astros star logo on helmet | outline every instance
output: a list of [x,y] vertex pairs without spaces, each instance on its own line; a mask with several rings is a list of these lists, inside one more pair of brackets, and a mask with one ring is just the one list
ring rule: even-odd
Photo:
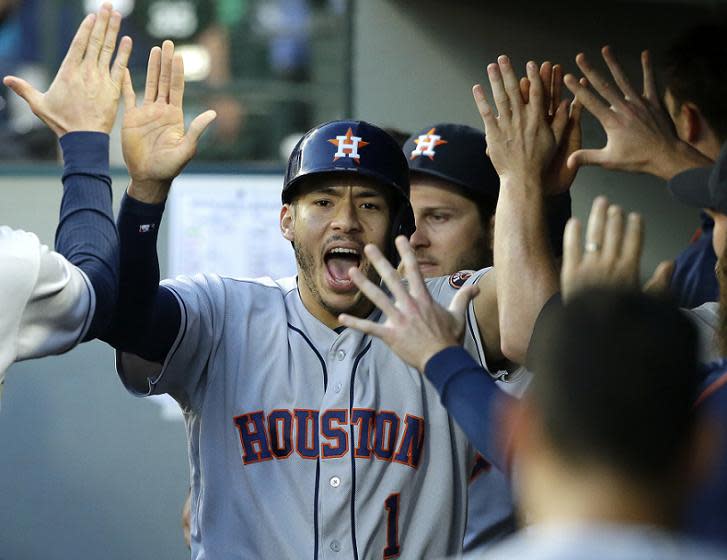
[[334,139],[329,139],[328,142],[338,147],[338,149],[334,156],[333,161],[337,161],[338,159],[347,157],[353,159],[356,164],[360,163],[360,157],[358,150],[368,145],[370,143],[365,141],[360,137],[353,136],[352,129],[349,127],[345,136],[338,136]]
[[411,153],[411,161],[422,155],[429,157],[430,160],[433,160],[436,153],[435,149],[440,145],[448,143],[448,142],[442,139],[440,135],[435,134],[437,128],[431,128],[426,134],[420,135],[414,142],[418,145]]

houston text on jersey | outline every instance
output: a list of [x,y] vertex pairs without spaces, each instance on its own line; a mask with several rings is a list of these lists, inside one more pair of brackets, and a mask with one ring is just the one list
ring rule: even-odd
[[420,464],[424,443],[425,423],[423,418],[408,414],[402,420],[395,412],[354,407],[349,414],[349,409],[333,409],[322,411],[307,409],[275,409],[267,414],[263,411],[250,412],[234,417],[234,424],[239,434],[242,450],[242,460],[245,465],[276,459],[287,459],[295,452],[304,459],[333,459],[346,455],[351,447],[350,441],[354,442],[353,451],[355,459],[378,460],[400,463],[416,469]]

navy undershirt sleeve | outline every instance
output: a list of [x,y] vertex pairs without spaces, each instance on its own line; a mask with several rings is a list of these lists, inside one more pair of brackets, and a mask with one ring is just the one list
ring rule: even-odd
[[103,335],[110,325],[118,291],[118,277],[119,261],[117,232],[113,219],[111,181],[109,167],[109,135],[98,132],[70,132],[61,137],[60,142],[64,158],[63,187],[59,224],[56,231],[55,244],[56,250],[86,274],[95,292],[95,309],[89,330],[84,340],[90,340]]
[[135,354],[147,360],[163,363],[178,334],[181,322],[181,312],[175,297],[171,291],[159,285],[160,273],[156,246],[159,228],[165,204],[148,204],[137,201],[125,194],[122,200],[117,222],[120,241],[120,271],[119,296],[112,331],[105,340],[118,350]]
[[511,439],[502,432],[503,428],[497,417],[498,408],[518,402],[514,398],[499,389],[492,378],[470,355],[463,347],[454,346],[445,349],[436,354],[427,362],[424,373],[438,391],[442,403],[480,453],[506,475],[509,471],[508,453],[503,444]]
[[703,213],[702,218],[701,235],[686,248],[676,257],[673,272],[670,283],[671,292],[674,296],[679,307],[690,309],[696,308],[708,301],[719,301],[719,288],[715,268],[717,260],[712,244],[714,222]]

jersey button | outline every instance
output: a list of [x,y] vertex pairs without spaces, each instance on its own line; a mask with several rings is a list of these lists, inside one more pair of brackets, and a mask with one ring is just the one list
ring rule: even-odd
[[340,350],[336,353],[336,357],[338,361],[342,361],[344,360],[346,356],[346,352],[344,350]]
[[339,394],[342,389],[342,385],[341,383],[337,383],[334,387],[334,391]]
[[336,488],[340,486],[341,482],[340,478],[336,476],[335,476],[331,478],[329,482],[331,487]]
[[335,540],[333,540],[332,542],[331,540],[330,546],[331,550],[335,552],[339,552],[341,549],[341,545],[339,541]]

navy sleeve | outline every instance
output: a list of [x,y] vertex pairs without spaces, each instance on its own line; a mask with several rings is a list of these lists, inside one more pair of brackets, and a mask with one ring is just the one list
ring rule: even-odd
[[181,322],[181,313],[176,299],[171,291],[159,285],[160,273],[156,246],[159,227],[164,209],[164,204],[144,204],[124,194],[117,222],[120,240],[120,271],[119,296],[112,330],[106,341],[119,350],[135,354],[147,360],[163,363],[178,334]]
[[109,138],[107,134],[96,132],[71,132],[61,137],[60,142],[64,157],[63,190],[59,222],[55,239],[56,250],[86,274],[95,292],[95,309],[89,330],[84,340],[89,340],[101,336],[110,325],[118,291],[118,277],[119,261],[117,232],[113,219],[111,181],[109,167]]
[[711,228],[704,230],[701,236],[676,257],[674,271],[671,278],[670,289],[677,303],[681,307],[688,309],[696,308],[708,301],[717,301],[719,297],[719,288],[715,270],[717,259],[712,246],[712,238],[713,232]]
[[499,407],[516,403],[516,399],[497,388],[495,381],[489,375],[470,355],[463,347],[455,346],[445,349],[434,355],[425,365],[425,374],[437,390],[442,403],[480,453],[505,474],[509,474],[509,463],[507,445],[502,445],[510,440],[508,434],[503,433],[503,428],[498,421],[497,414]]

